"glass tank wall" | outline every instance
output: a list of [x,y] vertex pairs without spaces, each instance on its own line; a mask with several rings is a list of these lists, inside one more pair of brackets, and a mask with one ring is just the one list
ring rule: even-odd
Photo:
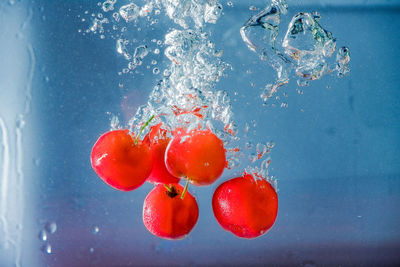
[[[351,1],[300,0],[296,1],[248,1],[241,0],[223,1],[112,0],[102,1],[48,1],[2,0],[0,7],[0,266],[169,266],[206,265],[246,266],[261,265],[284,266],[395,266],[400,264],[400,102],[400,65],[398,60],[400,13],[400,1],[357,0]],[[187,237],[181,240],[165,240],[152,235],[142,223],[143,200],[154,186],[148,183],[130,192],[115,190],[102,181],[92,169],[90,159],[91,150],[98,137],[112,128],[130,128],[134,133],[152,115],[158,116],[152,125],[160,121],[173,128],[182,125],[209,127],[226,143],[228,164],[222,176],[213,184],[205,187],[189,186],[189,191],[196,197],[199,208],[198,222]],[[222,229],[214,217],[211,201],[215,189],[225,181],[242,175],[244,170],[259,173],[274,185],[278,192],[279,210],[275,224],[266,234],[254,239],[239,238]]]

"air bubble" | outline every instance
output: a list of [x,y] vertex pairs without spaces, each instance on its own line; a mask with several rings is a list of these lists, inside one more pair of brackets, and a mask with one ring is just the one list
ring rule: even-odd
[[160,72],[160,70],[158,68],[154,68],[153,70],[153,74],[159,74]]
[[120,8],[119,13],[122,18],[125,19],[126,22],[130,22],[137,19],[139,15],[139,9],[137,5],[133,3],[131,3],[126,5],[125,5]]
[[114,10],[114,5],[116,2],[116,0],[108,0],[104,2],[103,1],[102,8],[104,12],[106,12]]
[[99,233],[100,229],[98,226],[94,226],[92,230],[92,233],[96,235]]

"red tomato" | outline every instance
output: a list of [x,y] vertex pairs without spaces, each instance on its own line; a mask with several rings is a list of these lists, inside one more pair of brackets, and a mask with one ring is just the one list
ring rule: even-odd
[[226,160],[223,142],[213,133],[209,130],[194,130],[188,133],[184,132],[176,135],[175,136],[167,147],[165,161],[168,171],[173,175],[177,177],[184,177],[190,179],[191,182],[196,185],[207,185],[211,184],[221,176],[225,167]]
[[148,194],[144,202],[143,209],[143,221],[146,228],[153,234],[159,237],[167,239],[183,239],[193,228],[197,221],[199,213],[198,206],[195,198],[187,191],[183,199],[181,199],[181,194],[184,188],[178,184],[170,184],[171,191],[167,190],[164,185],[158,185]]
[[104,134],[98,139],[93,148],[91,154],[91,163],[94,170],[104,182],[117,189],[124,191],[129,191],[135,189],[144,183],[151,172],[153,163],[151,153],[149,147],[139,140],[137,143],[133,136],[130,135],[128,130],[114,130]]
[[275,190],[268,182],[263,179],[256,181],[252,175],[246,174],[242,177],[238,177],[225,182],[218,187],[214,193],[212,201],[212,205],[215,217],[221,226],[226,230],[231,232],[238,237],[247,238],[254,238],[264,234],[272,227],[277,217],[278,205],[278,198]]
[[163,184],[178,183],[180,179],[170,174],[167,169],[165,165],[165,151],[169,142],[170,142],[170,138],[166,137],[167,131],[159,128],[161,127],[161,122],[157,125],[153,126],[148,134],[145,139],[149,142],[152,156],[153,160],[153,168],[151,173],[147,179],[147,181],[151,183],[156,184],[162,183]]

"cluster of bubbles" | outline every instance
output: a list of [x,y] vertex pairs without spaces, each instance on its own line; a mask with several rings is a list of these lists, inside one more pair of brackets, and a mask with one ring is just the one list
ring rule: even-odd
[[332,57],[336,49],[336,40],[331,33],[323,28],[320,24],[321,15],[317,12],[309,13],[302,12],[297,14],[292,18],[282,42],[278,42],[277,38],[280,31],[281,20],[283,15],[287,14],[288,7],[285,0],[272,0],[271,4],[248,20],[240,30],[243,41],[247,44],[248,48],[258,54],[261,60],[266,61],[277,71],[277,80],[272,84],[267,84],[260,97],[265,101],[273,96],[276,91],[282,86],[288,83],[291,77],[291,73],[294,72],[299,86],[308,86],[310,81],[320,79],[325,75],[336,71],[338,77],[342,77],[350,71],[349,67],[350,53],[348,47],[343,47],[339,49],[334,60]]
[[[117,8],[117,0],[105,0],[107,1],[97,3],[103,12],[89,14],[89,11],[85,11],[83,15],[78,15],[82,22],[90,21],[91,25],[84,31],[81,29],[77,30],[84,35],[91,33],[99,35],[100,39],[112,38],[115,42],[116,46],[116,51],[127,61],[127,65],[118,74],[120,75],[129,73],[134,74],[140,73],[135,69],[142,65],[145,58],[152,52],[156,57],[160,52],[160,47],[163,41],[154,39],[146,43],[146,37],[141,40],[127,38],[126,35],[132,35],[128,30],[131,28],[137,32],[143,32],[143,36],[150,30],[155,30],[151,27],[159,22],[157,17],[160,13],[160,9],[155,9],[154,3],[142,0],[135,1],[135,3],[130,3]],[[147,65],[146,68],[148,69],[152,68],[152,73],[157,74],[161,73],[156,65],[158,61],[154,59],[150,61],[153,66]],[[132,24],[134,27],[127,27]],[[119,85],[123,88],[123,83]]]
[[222,61],[223,51],[215,49],[215,44],[210,41],[208,34],[204,30],[205,23],[216,23],[222,11],[222,6],[216,1],[192,1],[153,1],[154,5],[165,10],[167,16],[173,20],[180,28],[170,30],[165,36],[164,44],[166,47],[164,53],[170,64],[163,72],[164,78],[157,83],[150,95],[148,103],[140,108],[136,114],[130,121],[132,131],[139,132],[141,126],[148,120],[151,115],[158,115],[153,123],[162,122],[165,127],[170,129],[185,128],[190,130],[198,127],[211,130],[224,140],[226,145],[236,138],[237,131],[233,119],[233,114],[231,110],[230,99],[226,91],[217,91],[215,85],[230,65]]

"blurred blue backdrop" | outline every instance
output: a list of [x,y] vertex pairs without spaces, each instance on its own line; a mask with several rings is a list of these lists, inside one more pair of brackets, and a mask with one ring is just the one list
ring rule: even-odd
[[[274,140],[271,173],[278,179],[279,213],[275,225],[265,236],[252,240],[239,239],[221,229],[212,214],[211,199],[213,191],[221,182],[240,174],[242,169],[227,171],[214,185],[204,188],[190,187],[198,201],[200,212],[199,221],[190,235],[182,241],[165,241],[151,235],[142,224],[142,202],[152,186],[148,184],[132,192],[124,193],[112,189],[103,183],[91,169],[89,159],[91,148],[98,136],[109,129],[111,114],[117,115],[123,125],[147,99],[153,87],[162,76],[153,74],[150,60],[157,60],[157,67],[163,70],[168,64],[162,52],[148,57],[135,75],[120,73],[128,62],[115,50],[115,41],[109,33],[104,39],[84,31],[90,27],[91,15],[102,11],[95,1],[4,1],[0,3],[0,83],[1,198],[0,266],[99,266],[190,265],[359,266],[387,266],[400,264],[400,90],[400,67],[398,53],[400,46],[400,1],[289,1],[289,13],[281,24],[287,25],[293,15],[301,11],[318,11],[322,14],[321,24],[336,37],[339,46],[347,45],[351,52],[351,74],[341,79],[332,76],[313,82],[298,95],[295,79],[277,94],[289,105],[281,109],[279,101],[271,100],[271,106],[263,107],[259,94],[264,86],[275,79],[274,71],[247,48],[241,39],[239,29],[255,11],[248,10],[251,4],[261,10],[269,1],[233,1],[233,7],[222,1],[224,13],[217,24],[206,27],[217,47],[224,50],[223,59],[234,66],[216,86],[229,92],[239,131],[249,123],[253,143]],[[158,24],[139,33],[131,32],[129,38],[162,40],[169,28],[177,26],[161,15]],[[118,1],[116,8],[126,2]]]

